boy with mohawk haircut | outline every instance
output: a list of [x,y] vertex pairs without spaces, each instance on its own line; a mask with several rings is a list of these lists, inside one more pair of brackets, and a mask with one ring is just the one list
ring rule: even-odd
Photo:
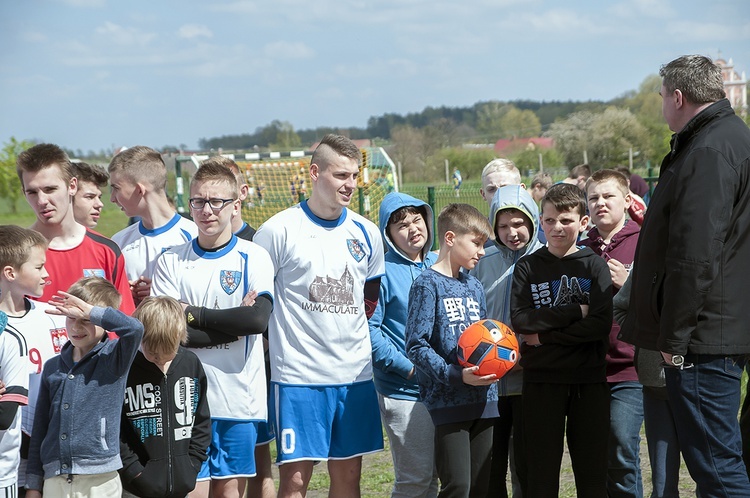
[[484,244],[493,232],[488,221],[476,208],[467,204],[450,204],[443,209],[438,218],[438,235],[441,241],[440,251],[436,262],[415,280],[410,290],[408,318],[405,332],[407,355],[416,367],[421,397],[435,425],[435,458],[437,471],[441,484],[440,496],[486,496],[489,490],[490,460],[492,451],[494,418],[498,416],[498,401],[495,375],[479,376],[475,374],[479,367],[462,368],[457,362],[457,341],[463,331],[472,323],[486,317],[485,291],[478,279],[462,271],[473,269],[484,254]]
[[111,202],[116,204],[130,217],[141,217],[140,221],[129,226],[114,235],[113,239],[121,248],[125,258],[125,269],[133,298],[136,303],[149,295],[157,258],[168,249],[192,240],[197,234],[197,229],[194,223],[178,214],[169,203],[166,193],[167,170],[161,155],[155,150],[145,146],[134,146],[123,151],[113,157],[108,167],[111,187]]

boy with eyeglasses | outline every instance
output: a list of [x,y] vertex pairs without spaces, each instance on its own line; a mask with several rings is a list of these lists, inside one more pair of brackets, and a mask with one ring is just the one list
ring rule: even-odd
[[[210,491],[212,496],[239,497],[244,495],[247,478],[256,475],[254,455],[258,424],[267,419],[266,386],[263,351],[262,332],[266,329],[273,305],[273,266],[269,254],[255,243],[241,239],[232,233],[231,220],[239,214],[240,206],[238,185],[231,171],[219,164],[206,164],[199,168],[191,183],[189,205],[198,230],[198,238],[168,250],[158,258],[153,278],[152,294],[171,296],[184,304],[188,323],[211,329],[212,324],[221,332],[230,333],[230,328],[241,329],[230,342],[197,348],[192,342],[188,344],[203,363],[208,382],[207,396],[212,420],[212,438],[207,459],[198,475],[198,484],[191,496],[207,497]],[[252,290],[258,292],[253,305],[243,307],[243,298]]]
[[150,294],[151,282],[157,258],[166,250],[191,240],[197,235],[197,228],[193,222],[179,215],[169,203],[166,193],[167,170],[161,156],[156,150],[143,146],[135,146],[121,152],[112,159],[108,167],[111,187],[111,202],[116,204],[130,217],[140,217],[140,222],[131,225],[115,234],[112,238],[121,249],[125,258],[125,269],[134,301],[138,303]]

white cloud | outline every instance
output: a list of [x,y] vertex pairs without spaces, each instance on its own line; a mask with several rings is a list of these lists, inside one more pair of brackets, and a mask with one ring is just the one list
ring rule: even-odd
[[21,35],[21,39],[25,42],[32,43],[42,43],[48,41],[48,37],[46,34],[36,31],[29,31],[25,32]]
[[147,33],[133,27],[126,27],[107,21],[103,25],[96,28],[95,32],[116,44],[128,46],[138,45],[142,46],[146,45],[158,36],[154,33]]
[[692,41],[731,40],[747,39],[750,38],[750,22],[740,26],[733,26],[721,23],[714,23],[698,21],[677,21],[667,24],[666,31],[668,35]]
[[238,0],[232,2],[220,4],[212,4],[207,7],[209,11],[219,12],[240,14],[257,13],[259,9],[255,1],[251,0]]
[[106,0],[61,0],[61,2],[69,6],[74,7],[90,8],[93,7],[104,7],[106,4]]
[[178,31],[178,35],[182,38],[189,39],[201,37],[209,38],[213,38],[213,33],[208,27],[204,25],[194,24],[187,24],[180,27]]
[[669,2],[664,0],[627,0],[611,7],[610,12],[614,15],[623,18],[649,18],[666,19],[674,17],[676,13],[669,4]]
[[266,56],[274,58],[291,59],[305,59],[312,58],[315,53],[309,46],[301,42],[295,42],[279,41],[268,44],[263,47],[263,52]]

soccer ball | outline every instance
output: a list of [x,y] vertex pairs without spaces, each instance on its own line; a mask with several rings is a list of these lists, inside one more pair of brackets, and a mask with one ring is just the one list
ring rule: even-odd
[[500,379],[518,362],[518,343],[515,333],[507,326],[501,322],[489,319],[485,319],[473,323],[464,330],[458,341],[458,361],[462,366],[467,367],[479,366],[479,370],[473,373],[479,376],[494,374]]

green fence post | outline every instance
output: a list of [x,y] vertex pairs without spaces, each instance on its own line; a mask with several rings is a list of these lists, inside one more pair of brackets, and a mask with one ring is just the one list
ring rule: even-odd
[[432,186],[427,187],[428,195],[428,202],[433,212],[433,221],[432,225],[433,243],[432,250],[437,250],[439,247],[439,245],[436,234],[437,222],[437,216],[435,194],[435,188],[436,187]]
[[357,187],[358,191],[359,210],[359,214],[363,216],[365,216],[365,201],[364,188],[362,187]]
[[650,160],[648,160],[646,164],[647,166],[647,173],[648,177],[647,179],[649,187],[649,197],[653,196],[654,187],[654,183],[653,168],[652,168]]

